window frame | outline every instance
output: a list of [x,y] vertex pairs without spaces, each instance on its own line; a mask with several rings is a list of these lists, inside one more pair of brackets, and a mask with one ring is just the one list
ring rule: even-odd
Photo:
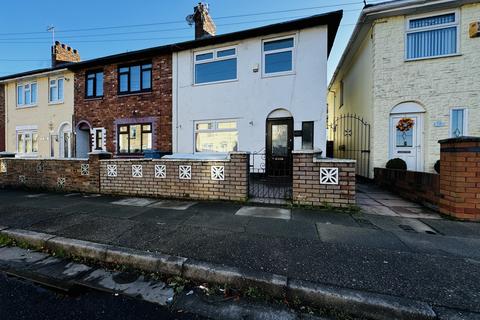
[[454,107],[450,109],[449,116],[450,114],[449,123],[449,137],[454,138],[452,130],[453,129],[453,125],[452,121],[453,117],[453,111],[459,110],[463,110],[463,132],[462,136],[467,136],[468,134],[468,108],[464,107]]
[[[240,150],[239,145],[240,145],[239,140],[239,123],[238,119],[213,119],[211,120],[198,120],[193,122],[194,127],[193,128],[193,148],[194,154],[203,154],[207,153],[224,154],[228,154],[230,151],[224,152],[215,152],[197,151],[197,133],[214,132],[228,132],[237,131],[237,151]],[[235,122],[237,128],[233,129],[229,128],[225,129],[218,129],[218,123],[225,123],[227,122]],[[197,124],[209,124],[211,123],[213,124],[214,129],[201,129],[197,130]]]
[[[64,99],[65,99],[64,95],[65,91],[65,77],[63,76],[59,76],[57,77],[49,77],[48,80],[48,103],[51,104],[60,104],[64,103]],[[60,93],[58,84],[58,80],[63,80],[63,90],[62,94],[63,98],[61,99],[58,98]],[[52,100],[51,93],[51,87],[55,87],[57,92],[57,100]],[[52,86],[52,85],[51,81],[54,81],[56,85]]]
[[[102,82],[103,94],[101,95],[97,95],[97,74],[101,73],[103,74],[102,79],[104,80],[104,70],[102,69],[98,69],[94,70],[89,70],[85,72],[85,99],[92,99],[103,98],[104,96],[104,82],[103,80]],[[89,79],[88,76],[90,75],[94,75],[93,80],[93,95],[89,96],[88,93],[88,83]]]
[[[295,62],[296,57],[297,39],[297,34],[289,34],[291,35],[286,35],[278,37],[268,38],[262,39],[261,45],[262,61],[262,77],[266,78],[271,77],[289,75],[295,74],[296,65]],[[286,52],[291,50],[292,54],[292,70],[286,71],[276,72],[270,73],[266,73],[266,55],[268,54]],[[293,39],[293,47],[289,48],[279,49],[275,50],[265,51],[265,43],[281,40],[289,39],[289,38]]]
[[[406,17],[405,22],[404,45],[404,59],[406,62],[431,59],[449,57],[461,55],[460,50],[461,34],[461,30],[460,11],[458,10],[435,11],[437,12],[431,13],[414,15]],[[450,54],[430,56],[425,57],[413,58],[408,58],[408,34],[442,29],[450,28],[452,27],[456,27],[457,36],[456,37],[457,41],[456,46],[456,52]],[[415,28],[410,28],[410,21],[413,20],[432,17],[430,18],[449,14],[455,14],[455,21],[451,23],[425,27]]]
[[[212,49],[206,50],[197,51],[193,52],[193,85],[198,86],[221,83],[238,81],[238,45],[231,45],[233,46],[220,47]],[[236,59],[236,78],[232,79],[213,81],[208,82],[196,83],[196,64],[204,64],[219,61],[230,60],[232,59]],[[234,55],[230,55],[226,57],[217,57],[218,51],[223,51],[230,50],[232,49],[236,50]],[[197,61],[196,58],[197,56],[207,54],[212,52],[213,58]]]
[[[16,147],[16,153],[21,156],[27,156],[33,157],[38,156],[38,143],[39,141],[38,128],[32,128],[16,128],[15,132],[16,134],[16,139],[15,137],[16,144],[15,149]],[[18,137],[21,133],[24,137],[24,152],[20,153],[18,149],[19,141]],[[31,144],[32,150],[31,152],[27,152],[26,147],[27,139],[26,141],[25,135],[29,133]],[[37,136],[37,151],[33,151],[33,135],[36,134]]]
[[[152,61],[140,61],[142,62],[137,62],[119,65],[117,67],[117,83],[118,87],[117,94],[120,95],[126,95],[144,93],[152,92],[153,82],[153,73],[154,67]],[[131,67],[140,67],[140,90],[132,91],[131,90],[130,82],[131,78]],[[148,89],[143,89],[143,74],[142,76],[144,70],[150,70],[150,85]],[[127,74],[128,78],[127,82],[128,90],[126,91],[121,91],[120,79],[122,74]],[[120,70],[124,68],[129,68],[128,72],[121,72]],[[143,69],[143,65],[151,65],[150,68]]]
[[[16,98],[16,108],[20,108],[19,109],[23,108],[36,107],[38,104],[38,84],[37,80],[30,80],[32,81],[28,81],[20,82],[16,83],[16,90],[15,94]],[[25,88],[28,84],[29,88],[30,96],[30,101],[32,101],[32,96],[33,98],[32,91],[32,84],[35,84],[36,88],[36,91],[35,102],[33,103],[26,104],[26,92]],[[18,104],[18,87],[22,87],[23,102],[22,104]]]
[[[117,127],[117,154],[122,155],[140,155],[144,154],[143,145],[143,134],[146,133],[151,133],[151,140],[152,149],[150,150],[153,150],[153,123],[151,122],[139,122],[141,123],[136,123],[118,124]],[[141,126],[141,130],[139,134],[140,136],[140,141],[141,151],[139,152],[130,152],[130,126],[136,126],[134,125],[139,125]],[[120,149],[120,135],[127,134],[128,138],[128,152],[121,152]],[[126,126],[127,128],[127,132],[125,133],[121,133],[120,128]],[[143,131],[143,127],[144,125],[148,125],[150,126],[150,130]]]

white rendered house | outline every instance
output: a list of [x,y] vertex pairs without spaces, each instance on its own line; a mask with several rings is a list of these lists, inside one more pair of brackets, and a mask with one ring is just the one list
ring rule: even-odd
[[190,48],[173,52],[173,152],[194,154],[223,153],[234,151],[245,151],[259,155],[254,161],[257,168],[265,169],[273,175],[288,175],[292,160],[291,151],[304,149],[321,150],[325,156],[326,140],[327,59],[342,16],[342,12],[335,12],[218,36],[210,35],[202,39],[197,39]]

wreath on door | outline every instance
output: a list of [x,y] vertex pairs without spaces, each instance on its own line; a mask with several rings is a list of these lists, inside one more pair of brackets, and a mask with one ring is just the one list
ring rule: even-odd
[[403,118],[401,119],[400,119],[396,126],[397,130],[401,131],[402,132],[406,132],[412,129],[414,125],[414,120],[411,118]]

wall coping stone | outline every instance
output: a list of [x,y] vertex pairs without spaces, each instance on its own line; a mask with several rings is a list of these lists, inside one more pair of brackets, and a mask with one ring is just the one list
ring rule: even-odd
[[330,158],[313,158],[313,162],[324,163],[356,163],[356,160],[352,159],[348,159]]
[[480,142],[480,137],[468,136],[463,136],[459,137],[451,138],[439,140],[438,143],[442,144],[449,143],[469,142]]
[[[14,157],[16,158],[4,158],[4,160],[19,160],[38,161],[87,161],[90,159],[86,158],[36,158],[28,157],[24,158],[18,157]],[[1,159],[1,155],[0,157]]]
[[221,159],[217,160],[213,159],[209,160],[203,159],[164,159],[165,158],[157,159],[140,158],[136,159],[126,159],[117,158],[113,159],[104,159],[99,161],[104,162],[229,162],[232,160],[230,159]]

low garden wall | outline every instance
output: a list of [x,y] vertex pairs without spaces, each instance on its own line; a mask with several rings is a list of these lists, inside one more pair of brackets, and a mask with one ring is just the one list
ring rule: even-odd
[[355,178],[356,164],[355,160],[325,158],[321,158],[319,153],[312,151],[293,151],[293,168],[292,195],[293,203],[298,205],[319,206],[350,207],[356,204],[355,196],[356,192]]
[[403,170],[380,168],[374,168],[374,180],[376,184],[399,195],[412,201],[420,203],[429,207],[436,208],[438,207],[440,198],[440,176],[434,173],[420,172]]
[[98,175],[100,154],[90,155],[89,159],[23,159],[8,157],[0,158],[0,184],[2,187],[39,189],[77,192],[98,193],[100,189],[100,180]]
[[111,194],[189,199],[221,200],[244,201],[248,199],[248,154],[240,152],[229,153],[229,158],[224,160],[178,159],[114,159],[101,161],[100,172],[101,192]]

